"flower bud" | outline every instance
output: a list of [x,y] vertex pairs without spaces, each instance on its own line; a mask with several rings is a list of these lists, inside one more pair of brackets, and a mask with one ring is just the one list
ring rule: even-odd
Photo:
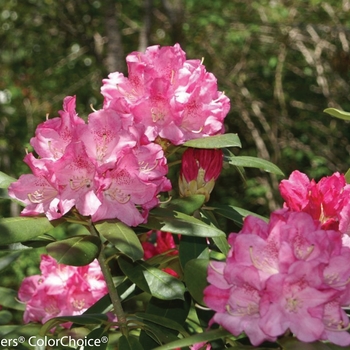
[[179,191],[181,197],[187,197],[196,194],[200,194],[205,195],[205,202],[209,200],[211,191],[213,190],[216,180],[220,174],[222,167],[223,157],[223,153],[221,149],[202,149],[188,148],[183,154],[179,180]]

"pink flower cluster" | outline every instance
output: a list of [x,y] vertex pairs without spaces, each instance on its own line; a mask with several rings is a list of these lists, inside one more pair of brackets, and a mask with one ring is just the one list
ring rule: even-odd
[[[289,180],[285,180],[280,186],[283,197],[288,199],[285,208],[273,212],[268,223],[259,218],[252,216],[246,217],[242,230],[238,233],[230,233],[228,240],[231,247],[226,262],[216,261],[211,262],[208,271],[209,286],[204,290],[204,302],[216,312],[211,322],[218,323],[235,335],[245,332],[253,345],[258,345],[264,341],[274,341],[288,331],[300,340],[306,342],[312,342],[318,340],[327,340],[342,346],[350,345],[349,319],[343,308],[350,306],[350,246],[344,243],[344,234],[337,229],[337,223],[346,201],[342,196],[348,190],[339,173],[324,179],[317,184],[306,180],[305,176],[300,173],[294,173]],[[304,187],[296,179],[304,179]],[[339,212],[332,211],[332,204]]]
[[103,80],[102,93],[104,97],[104,107],[113,109],[122,114],[129,123],[146,125],[145,135],[152,141],[159,137],[169,140],[173,144],[178,145],[192,139],[223,133],[223,121],[229,110],[230,106],[229,98],[217,90],[217,81],[214,75],[206,71],[205,67],[200,60],[186,60],[186,55],[178,43],[173,46],[169,47],[150,46],[144,53],[134,52],[128,55],[126,59],[128,68],[128,78],[119,72],[111,73],[108,78]]
[[169,142],[178,145],[190,139],[211,135],[223,132],[223,120],[229,109],[229,99],[218,91],[215,77],[206,71],[199,60],[185,60],[185,54],[178,45],[166,47],[153,46],[148,48],[144,54],[137,52],[130,54],[127,58],[129,78],[124,77],[122,73],[111,73],[108,79],[103,80],[102,93],[104,97],[104,107],[90,114],[87,123],[76,114],[75,107],[75,97],[68,96],[64,99],[63,110],[59,112],[60,116],[46,121],[37,127],[35,136],[30,142],[39,158],[30,153],[24,159],[33,173],[23,175],[9,187],[9,195],[27,205],[21,215],[36,215],[44,212],[50,220],[59,218],[75,207],[82,216],[91,216],[92,221],[117,218],[131,227],[146,222],[149,210],[159,203],[158,193],[171,190],[171,183],[166,177],[168,172],[167,163],[161,144]]
[[[24,322],[39,322],[44,323],[53,317],[79,315],[85,311],[108,292],[107,287],[105,282],[97,260],[83,267],[77,267],[58,264],[55,259],[47,255],[42,255],[40,265],[41,275],[35,275],[25,278],[20,287],[18,294],[19,300],[26,304],[26,308],[24,314]],[[69,328],[70,324],[67,323],[63,325]]]

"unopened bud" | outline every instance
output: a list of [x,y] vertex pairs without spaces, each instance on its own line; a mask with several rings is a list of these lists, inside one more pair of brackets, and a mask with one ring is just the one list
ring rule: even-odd
[[188,148],[184,153],[182,159],[182,164],[179,179],[179,191],[181,197],[187,197],[196,194],[201,194],[205,195],[205,201],[207,202],[214,187],[216,179],[218,178],[222,169],[223,157],[223,153],[221,149],[204,149]]

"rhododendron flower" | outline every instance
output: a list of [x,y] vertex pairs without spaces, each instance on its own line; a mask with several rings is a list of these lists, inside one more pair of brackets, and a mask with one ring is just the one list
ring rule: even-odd
[[34,174],[23,175],[9,187],[9,195],[25,203],[27,207],[22,211],[22,215],[37,215],[43,213],[51,220],[60,218],[75,207],[82,216],[90,216],[94,222],[105,219],[118,219],[128,225],[135,226],[146,221],[149,210],[159,203],[158,193],[171,190],[171,183],[166,177],[168,170],[166,158],[160,145],[150,142],[144,134],[145,127],[127,125],[119,113],[111,109],[104,109],[90,113],[87,124],[75,113],[75,97],[66,97],[64,101],[64,111],[59,112],[61,117],[46,121],[37,127],[36,137],[32,139],[32,145],[41,158],[37,159],[31,152],[24,159]]
[[[229,99],[222,93],[217,90],[217,81],[213,74],[208,73],[200,60],[187,60],[185,53],[178,44],[166,47],[154,46],[147,47],[145,53],[135,52],[128,55],[126,59],[128,68],[128,78],[119,72],[112,73],[104,80],[101,90],[104,97],[104,108],[109,108],[121,110],[118,106],[123,105],[124,119],[131,118],[134,124],[142,124],[146,126],[145,133],[151,142],[160,137],[178,146],[188,140],[223,133],[223,121],[229,110],[230,106]],[[120,102],[121,98],[125,102]]]
[[[19,289],[18,296],[20,301],[25,303],[24,322],[39,322],[44,323],[53,317],[79,315],[84,312],[97,301],[108,292],[106,284],[99,266],[97,260],[85,266],[79,267],[58,264],[55,259],[47,255],[42,255],[40,265],[41,275],[34,275],[24,279]],[[71,323],[66,323],[62,326],[69,327]]]
[[183,154],[179,178],[179,188],[180,196],[185,197],[197,194],[201,194],[205,195],[205,201],[208,201],[217,179],[222,169],[223,157],[223,152],[219,149],[203,149],[187,148]]
[[293,212],[286,208],[273,212],[268,223],[259,218],[252,216],[246,218],[242,229],[238,234],[230,233],[228,240],[231,247],[225,262],[211,262],[208,271],[209,286],[204,289],[204,302],[216,312],[211,322],[217,322],[236,336],[245,332],[253,345],[258,345],[266,340],[273,341],[289,330],[301,341],[308,342],[319,340],[330,340],[334,343],[343,346],[350,344],[350,335],[347,331],[349,323],[342,308],[350,304],[349,287],[350,266],[348,263],[350,248],[342,244],[342,235],[340,231],[324,229],[321,223],[305,212]]
[[317,184],[315,180],[310,180],[307,175],[298,171],[293,171],[288,179],[282,180],[279,187],[281,195],[285,201],[284,206],[294,211],[303,211],[309,213],[315,220],[319,220],[322,224],[322,227],[326,229],[338,229],[343,233],[350,233],[350,204],[349,200],[350,192],[350,185],[347,185],[344,174],[336,173],[327,177],[323,177]]

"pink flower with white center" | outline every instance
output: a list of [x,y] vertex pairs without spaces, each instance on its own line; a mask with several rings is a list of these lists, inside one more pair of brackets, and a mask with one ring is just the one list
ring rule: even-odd
[[[293,212],[287,209],[282,209],[272,213],[269,223],[250,215],[245,219],[242,230],[238,234],[230,233],[228,240],[231,247],[225,262],[212,262],[208,270],[208,278],[209,286],[204,289],[204,302],[216,312],[212,320],[222,326],[236,336],[245,331],[253,345],[258,345],[265,340],[274,340],[289,330],[300,340],[306,342],[328,339],[339,345],[350,345],[350,338],[347,333],[348,323],[341,308],[350,304],[350,268],[348,263],[350,256],[350,248],[342,244],[342,232],[323,229],[321,223],[305,212]],[[336,332],[339,332],[339,340],[336,340]]]
[[[100,175],[100,187],[98,196],[102,204],[92,216],[92,221],[117,218],[128,225],[132,226],[136,226],[141,223],[144,223],[148,214],[148,209],[158,203],[157,196],[157,185],[150,182],[143,181],[138,177],[139,169],[139,165],[136,158],[131,150],[127,151],[117,161],[114,168],[105,172]],[[138,207],[143,211],[139,211]]]
[[53,220],[59,218],[63,215],[63,209],[60,205],[59,198],[59,190],[55,182],[51,180],[52,175],[46,167],[47,162],[35,159],[33,154],[29,153],[23,160],[31,167],[33,174],[27,174],[21,175],[19,179],[11,184],[8,189],[9,196],[22,202],[26,205],[21,214],[25,216],[34,216],[43,213],[45,213],[49,220]]
[[37,154],[42,158],[46,158],[55,160],[60,158],[63,154],[67,145],[68,145],[75,136],[75,129],[77,125],[80,125],[86,123],[77,114],[75,110],[76,102],[76,97],[68,96],[64,99],[63,106],[63,110],[59,112],[60,117],[49,119],[38,126],[36,130],[35,137],[32,138],[30,142]]
[[95,161],[97,166],[100,166],[106,164],[113,167],[120,153],[124,148],[133,147],[136,145],[136,141],[132,135],[125,130],[122,129],[122,121],[120,115],[116,112],[110,109],[102,109],[90,114],[88,118],[88,124],[77,127],[79,138],[84,143],[87,155],[91,159]]
[[323,318],[325,305],[339,294],[336,290],[319,290],[320,280],[319,271],[322,266],[304,262],[298,262],[292,266],[288,274],[277,274],[273,276],[267,281],[266,288],[260,307],[261,317],[260,325],[263,331],[271,336],[278,336],[283,334],[289,329],[300,341],[309,342],[319,340],[324,331],[324,325]]
[[205,200],[208,201],[211,193],[215,185],[215,182],[221,173],[223,161],[223,154],[221,149],[203,149],[187,148],[183,154],[179,178],[179,188],[180,196],[185,197],[197,194],[201,194],[205,195]]
[[[42,255],[40,265],[41,275],[36,275],[24,278],[18,293],[19,300],[26,304],[26,308],[24,314],[24,322],[39,322],[44,323],[53,317],[79,315],[84,312],[97,301],[108,292],[107,287],[97,261],[95,260],[87,266],[78,267],[59,264],[51,257],[47,255]],[[72,323],[64,323],[63,327],[69,327]]]
[[281,195],[285,201],[284,206],[294,211],[303,211],[308,213],[316,220],[320,221],[324,229],[339,229],[343,233],[350,233],[349,225],[350,219],[350,205],[348,199],[350,195],[350,185],[346,184],[345,175],[338,173],[334,173],[333,175],[323,178],[317,183],[313,180],[311,180],[304,174],[298,171],[293,171],[288,180],[282,180],[279,187]]
[[101,204],[100,200],[96,197],[97,185],[95,178],[96,169],[94,164],[87,154],[82,141],[70,143],[67,147],[64,155],[57,161],[50,166],[50,170],[55,174],[56,182],[60,189],[60,201],[61,205],[64,209],[64,213],[68,212],[74,205],[79,212],[79,213],[85,216],[93,215],[97,210]]
[[[116,102],[123,98],[125,102],[124,106],[125,116],[132,115],[135,124],[141,123],[146,126],[146,134],[150,141],[154,141],[159,137],[166,139],[177,146],[188,140],[223,133],[223,121],[229,111],[230,105],[229,99],[222,93],[217,90],[217,82],[214,76],[206,71],[201,61],[197,60],[186,60],[186,56],[179,45],[165,47],[152,46],[147,49],[145,53],[134,52],[127,56],[129,78],[124,77],[121,73],[113,73],[109,75],[108,79],[104,79],[101,91],[104,97],[104,107],[116,108]],[[130,108],[125,108],[127,104]]]

